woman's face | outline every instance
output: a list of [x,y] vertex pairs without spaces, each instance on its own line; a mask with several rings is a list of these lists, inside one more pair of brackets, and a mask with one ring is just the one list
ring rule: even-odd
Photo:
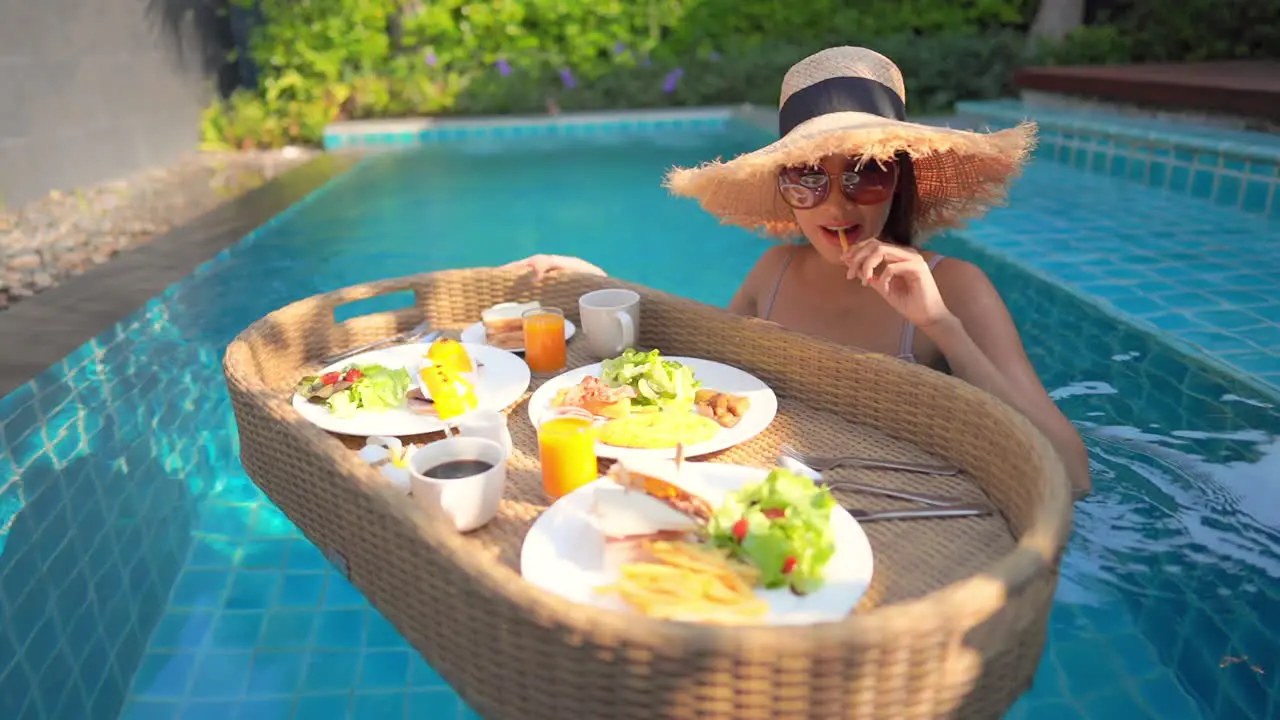
[[898,177],[897,166],[892,162],[882,165],[870,161],[858,170],[858,159],[840,155],[823,157],[816,165],[784,168],[780,173],[779,186],[784,198],[792,208],[797,223],[809,241],[825,259],[839,265],[842,252],[839,230],[843,230],[845,239],[850,246],[864,239],[880,236],[885,227]]

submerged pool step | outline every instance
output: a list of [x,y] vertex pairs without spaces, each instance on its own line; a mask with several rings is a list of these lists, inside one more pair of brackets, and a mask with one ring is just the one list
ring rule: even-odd
[[1168,120],[1132,116],[1099,110],[1030,106],[1015,100],[960,102],[956,109],[966,125],[977,127],[1010,127],[1027,118],[1035,121],[1041,126],[1036,158],[1090,173],[1126,180],[1159,190],[1214,203],[1219,206],[1271,219],[1280,218],[1280,135],[1235,130]]
[[989,249],[1095,303],[1114,316],[1166,337],[1170,343],[1208,360],[1271,397],[1280,399],[1280,296],[1274,291],[1280,274],[1280,222],[1216,205],[1208,200],[1190,199],[1122,178],[1108,177],[1046,161],[1031,162],[1021,180],[1013,186],[1009,206],[997,209],[959,233],[969,241]]

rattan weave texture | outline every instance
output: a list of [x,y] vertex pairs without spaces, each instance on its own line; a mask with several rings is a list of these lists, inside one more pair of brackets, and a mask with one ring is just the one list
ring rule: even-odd
[[[352,580],[458,692],[485,717],[527,720],[697,718],[841,718],[905,720],[946,717],[998,718],[1029,685],[1040,657],[1060,559],[1071,528],[1070,492],[1063,468],[1047,441],[1016,412],[963,382],[883,356],[864,354],[660,292],[612,279],[561,274],[536,283],[527,275],[481,269],[441,272],[352,287],[297,302],[270,314],[243,332],[227,349],[224,366],[240,432],[242,462],[251,477],[315,544],[345,561]],[[640,345],[675,355],[704,357],[744,368],[771,384],[780,398],[779,415],[767,432],[747,443],[703,460],[769,466],[783,441],[817,452],[954,462],[966,471],[955,479],[892,472],[834,471],[866,482],[987,499],[1002,511],[994,517],[866,524],[876,558],[874,584],[855,612],[839,623],[797,628],[728,628],[661,622],[569,603],[522,582],[518,566],[520,542],[544,504],[537,467],[536,439],[522,401],[510,410],[515,447],[500,516],[480,531],[461,536],[439,513],[424,511],[394,491],[350,450],[362,440],[337,438],[304,421],[290,406],[290,389],[322,356],[409,328],[426,317],[437,327],[461,329],[498,301],[538,299],[578,320],[577,297],[600,287],[628,287],[643,294]],[[334,323],[336,306],[407,289],[415,295],[413,307]],[[877,509],[895,501],[838,492],[844,504]],[[577,338],[570,346],[570,367],[594,362]]]

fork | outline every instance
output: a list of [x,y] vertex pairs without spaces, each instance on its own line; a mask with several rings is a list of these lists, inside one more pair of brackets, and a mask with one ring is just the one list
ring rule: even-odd
[[872,521],[926,518],[968,517],[988,515],[994,511],[991,507],[979,504],[963,504],[949,507],[917,508],[906,508],[878,511],[870,511],[862,509],[849,507],[845,508],[855,520],[862,522]]
[[849,481],[835,480],[828,480],[824,478],[818,482],[832,488],[843,489],[888,497],[915,502],[939,508],[959,507],[964,505],[964,501],[957,497],[938,495],[888,488]]
[[321,365],[326,366],[368,351],[386,346],[412,342],[420,339],[425,340],[439,334],[439,331],[431,332],[429,322],[425,321],[410,330],[391,337],[378,340],[330,356],[321,360]]
[[807,454],[785,443],[781,448],[781,452],[810,467],[819,472],[827,471],[839,466],[853,466],[867,468],[887,469],[926,474],[950,476],[960,474],[960,469],[953,465],[938,465],[879,459],[866,458],[855,456],[844,456],[826,457]]

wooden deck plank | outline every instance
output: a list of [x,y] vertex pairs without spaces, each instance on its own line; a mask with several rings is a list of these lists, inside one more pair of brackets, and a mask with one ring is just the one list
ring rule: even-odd
[[1020,69],[1014,77],[1018,89],[1091,96],[1107,100],[1176,109],[1202,110],[1280,122],[1280,61],[1225,61],[1206,63],[1033,67]]

